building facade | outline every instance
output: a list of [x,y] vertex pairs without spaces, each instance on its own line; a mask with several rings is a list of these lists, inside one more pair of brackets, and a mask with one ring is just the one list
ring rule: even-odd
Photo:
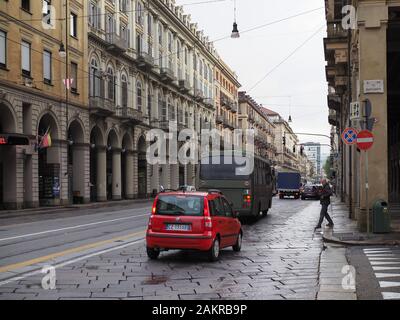
[[271,165],[275,165],[276,161],[276,155],[277,149],[275,145],[275,125],[269,120],[262,107],[250,96],[245,93],[247,92],[239,92],[239,125],[244,131],[249,129],[254,130],[255,137],[254,146],[256,154],[269,161]]
[[[340,1],[326,0],[327,37],[324,42],[327,65],[326,71],[329,88],[328,105],[330,109],[329,123],[337,128],[336,135],[340,135],[348,125],[361,129],[365,127],[362,119],[350,118],[350,103],[359,103],[362,112],[365,107],[365,100],[369,99],[372,105],[372,117],[378,120],[372,130],[375,136],[375,144],[369,152],[369,204],[370,209],[377,200],[381,199],[389,203],[392,210],[396,210],[400,204],[399,134],[400,118],[398,108],[400,78],[397,70],[399,53],[400,15],[400,1]],[[365,152],[359,152],[355,146],[347,146],[340,142],[338,148],[337,171],[337,187],[342,199],[349,205],[351,218],[357,219],[361,230],[366,230],[367,220],[367,206],[364,186],[366,181]],[[353,5],[357,14],[351,27],[343,29],[341,8],[345,5]]]
[[[4,208],[19,208],[148,197],[159,190],[160,185],[172,189],[184,184],[196,185],[197,165],[191,164],[183,165],[171,158],[165,164],[149,164],[145,155],[150,143],[147,133],[154,128],[168,134],[172,130],[193,129],[199,135],[202,129],[216,128],[216,100],[220,103],[221,91],[230,98],[233,106],[237,105],[237,91],[240,86],[234,74],[223,62],[208,39],[186,13],[172,0],[155,1],[125,0],[93,0],[87,1],[67,0],[58,2],[21,0],[21,7],[3,0],[0,5],[0,134],[19,134],[29,138],[30,146],[0,146],[0,202]],[[50,148],[35,148],[38,138],[50,132],[52,143]],[[173,144],[183,145],[174,137],[167,141],[166,151]],[[221,90],[216,90],[216,67],[220,73]],[[233,125],[237,123],[233,112],[231,116]],[[229,79],[229,86],[224,84]]]
[[299,166],[299,153],[300,149],[298,137],[293,131],[288,122],[283,119],[279,114],[269,109],[264,108],[264,112],[268,117],[271,122],[275,125],[275,133],[274,131],[275,139],[274,144],[277,149],[276,156],[276,172],[287,171],[300,171]]
[[[76,190],[85,201],[89,199],[88,173],[89,153],[89,124],[87,78],[87,49],[88,45],[86,27],[77,17],[87,15],[86,1],[76,0],[67,2],[57,1],[50,6],[50,1],[21,1],[18,5],[10,1],[1,1],[0,9],[0,134],[19,134],[29,139],[32,144],[25,146],[6,145],[0,146],[0,206],[7,209],[15,209],[45,205],[68,204],[71,189]],[[51,133],[52,147],[48,149],[35,150],[34,146],[38,135],[43,135],[47,132]],[[56,26],[47,18],[49,14],[53,14],[59,19]],[[67,91],[63,81],[68,78],[75,78]],[[72,170],[75,174],[75,181],[70,181],[69,174]],[[71,161],[73,157],[80,165],[73,166]],[[73,147],[69,142],[71,137],[76,141]],[[65,57],[65,51],[70,53]]]

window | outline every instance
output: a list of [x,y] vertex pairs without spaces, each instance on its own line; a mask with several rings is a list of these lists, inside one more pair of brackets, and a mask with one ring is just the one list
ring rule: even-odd
[[43,54],[43,74],[44,82],[48,84],[51,84],[52,80],[52,53],[46,50],[45,50]]
[[221,198],[217,198],[211,201],[210,200],[211,208],[211,214],[214,216],[224,216],[225,214],[223,206],[221,202]]
[[147,110],[149,118],[151,117],[152,103],[152,92],[149,86],[148,91],[147,98],[148,96]]
[[158,27],[158,35],[159,43],[162,47],[163,43],[163,28],[161,24],[159,24]]
[[78,92],[78,65],[76,64],[77,63],[71,62],[71,73],[70,77],[72,80],[71,88],[71,92],[76,93]]
[[128,106],[128,84],[126,75],[122,75],[121,80],[122,86],[121,97],[121,103],[124,108]]
[[172,47],[173,43],[172,45],[172,35],[169,31],[168,36],[168,49],[171,53],[173,49]]
[[89,15],[88,19],[89,23],[90,26],[97,29],[101,29],[101,18],[100,20],[101,14],[101,9],[98,7],[96,2],[91,2],[90,4],[89,11]]
[[21,48],[21,64],[22,74],[26,76],[31,76],[31,44],[25,41],[22,41]]
[[71,13],[70,16],[70,35],[74,37],[77,37],[77,15],[73,13]]
[[29,12],[30,12],[30,0],[21,0],[21,8],[26,11]]
[[107,96],[109,100],[114,101],[115,101],[115,84],[114,73],[112,68],[108,68],[107,75]]
[[0,32],[0,67],[4,67],[6,66],[7,54],[7,35],[5,32],[1,31]]
[[142,50],[143,46],[143,36],[140,34],[139,33],[136,37],[136,49],[138,53],[140,53],[144,50]]
[[90,67],[90,81],[89,79],[90,95],[92,97],[99,97],[100,95],[101,80],[99,75],[98,64],[96,60],[92,59]]
[[143,6],[141,2],[139,1],[137,1],[136,4],[136,21],[139,25],[143,25]]
[[142,97],[142,85],[140,81],[138,81],[136,86],[137,94],[137,109],[140,111],[142,111],[143,104]]
[[149,13],[148,17],[147,22],[148,20],[148,35],[151,36],[152,36],[152,17]]
[[224,205],[224,209],[226,217],[231,217],[232,219],[233,215],[232,207],[231,207],[226,199],[222,199],[223,205]]

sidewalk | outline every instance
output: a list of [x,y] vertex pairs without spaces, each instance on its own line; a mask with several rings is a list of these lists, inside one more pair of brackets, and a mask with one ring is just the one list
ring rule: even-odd
[[334,243],[345,245],[358,245],[362,246],[375,245],[400,245],[400,230],[398,220],[399,217],[395,216],[392,222],[392,232],[387,234],[375,234],[371,233],[368,237],[368,233],[359,232],[357,226],[357,221],[349,219],[348,215],[349,215],[348,207],[336,199],[332,201],[332,207],[329,208],[329,213],[334,221],[335,225],[333,229],[327,228],[323,228],[323,238],[325,242]]
[[128,206],[133,204],[150,203],[153,199],[136,199],[134,200],[126,200],[103,202],[97,202],[86,204],[77,204],[61,206],[49,207],[44,207],[24,209],[18,210],[0,210],[0,219],[6,219],[32,216],[59,213],[87,209],[109,208],[121,206],[120,207]]

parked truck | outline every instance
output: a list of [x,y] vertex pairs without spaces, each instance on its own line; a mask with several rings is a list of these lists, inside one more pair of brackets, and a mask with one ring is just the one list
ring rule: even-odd
[[294,197],[295,199],[299,199],[300,197],[301,179],[301,174],[297,172],[279,172],[277,178],[277,190],[280,199],[284,199],[286,197]]

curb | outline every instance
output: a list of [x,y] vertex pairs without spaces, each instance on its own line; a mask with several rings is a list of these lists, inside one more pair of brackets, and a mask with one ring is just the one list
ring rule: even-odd
[[324,241],[324,242],[352,246],[377,246],[375,245],[393,246],[400,245],[400,240],[394,240],[374,241],[344,241],[339,239],[335,237],[330,237],[323,235],[322,237]]

